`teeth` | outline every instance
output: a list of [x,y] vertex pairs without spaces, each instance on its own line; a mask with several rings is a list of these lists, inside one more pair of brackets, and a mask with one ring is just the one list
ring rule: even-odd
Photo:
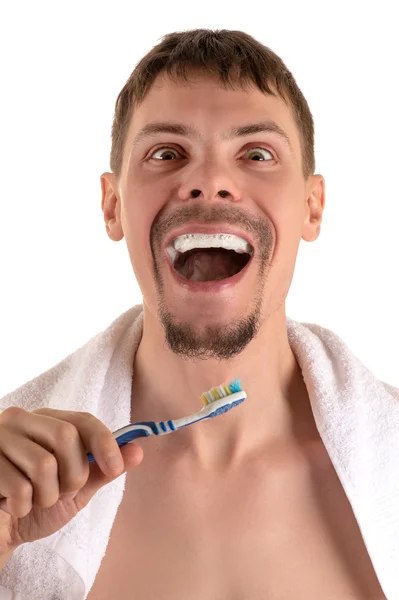
[[239,253],[245,253],[253,255],[253,248],[247,241],[240,237],[233,234],[220,233],[216,234],[203,234],[191,233],[178,236],[172,240],[168,247],[169,254],[174,265],[174,263],[179,253],[183,253],[195,248],[223,248],[227,250],[233,250]]

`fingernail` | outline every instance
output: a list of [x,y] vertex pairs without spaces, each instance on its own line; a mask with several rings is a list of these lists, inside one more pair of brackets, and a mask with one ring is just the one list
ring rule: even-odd
[[116,451],[110,453],[107,457],[106,461],[106,465],[109,470],[121,470],[119,469],[123,467],[123,461],[120,455],[120,452]]

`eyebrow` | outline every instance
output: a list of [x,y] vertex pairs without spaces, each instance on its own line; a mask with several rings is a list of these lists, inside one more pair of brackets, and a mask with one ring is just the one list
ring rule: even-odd
[[[133,141],[133,148],[144,139],[155,136],[160,133],[166,133],[195,138],[201,140],[203,136],[197,129],[191,126],[179,123],[163,122],[154,122],[146,125],[138,132]],[[274,121],[266,121],[250,124],[231,129],[227,134],[222,135],[222,139],[230,141],[232,139],[265,132],[274,134],[282,140],[289,148],[294,155],[294,151],[290,139],[284,130]]]

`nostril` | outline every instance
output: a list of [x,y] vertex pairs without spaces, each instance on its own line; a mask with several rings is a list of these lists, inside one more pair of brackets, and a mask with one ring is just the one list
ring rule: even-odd
[[195,189],[194,188],[191,192],[191,196],[195,198],[196,198],[201,194],[201,190]]

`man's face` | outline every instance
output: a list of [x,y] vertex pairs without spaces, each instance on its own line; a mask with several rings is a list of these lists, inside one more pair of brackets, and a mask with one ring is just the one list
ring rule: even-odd
[[[163,325],[170,349],[186,358],[232,358],[241,352],[259,331],[262,321],[280,309],[284,302],[292,280],[299,242],[302,237],[306,215],[307,182],[303,178],[299,135],[289,109],[281,99],[263,94],[256,88],[225,90],[214,78],[198,75],[190,84],[176,82],[162,74],[157,78],[144,100],[134,111],[125,145],[122,172],[118,184],[121,226],[126,240],[132,265],[147,308]],[[164,244],[171,234],[192,223],[235,228],[253,243],[254,255],[241,280],[216,292],[194,291],[174,278],[165,254]],[[267,131],[226,138],[232,129],[268,121],[275,121],[288,136],[291,146],[275,134]],[[136,140],[143,127],[156,122],[179,124],[197,131],[199,136],[159,132]]]

